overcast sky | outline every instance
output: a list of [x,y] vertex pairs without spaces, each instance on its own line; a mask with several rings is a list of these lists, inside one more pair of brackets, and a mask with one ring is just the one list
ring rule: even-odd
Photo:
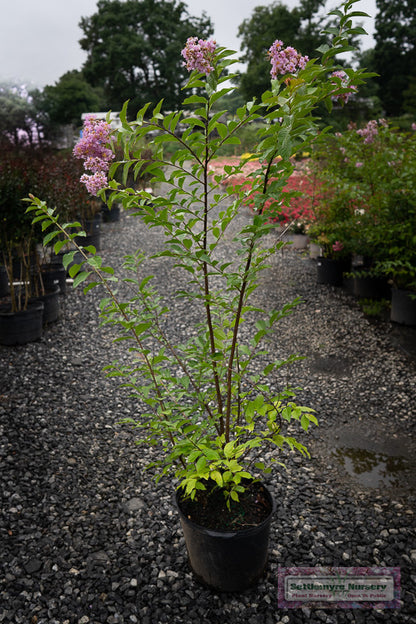
[[[0,0],[1,13],[0,24],[0,81],[11,80],[39,87],[55,84],[65,72],[81,68],[85,60],[85,53],[81,50],[78,42],[83,33],[79,27],[80,17],[88,17],[96,12],[97,0]],[[250,17],[254,8],[272,4],[274,0],[184,0],[188,7],[190,15],[200,17],[204,10],[212,20],[215,28],[215,37],[218,44],[239,51],[240,42],[237,36],[238,27],[243,20]],[[361,21],[370,35],[363,40],[363,48],[372,47],[374,43],[371,34],[374,30],[375,0],[360,0],[354,8],[369,14],[373,19]],[[299,5],[298,0],[280,0],[290,9]],[[331,0],[331,8],[339,3],[335,0]]]

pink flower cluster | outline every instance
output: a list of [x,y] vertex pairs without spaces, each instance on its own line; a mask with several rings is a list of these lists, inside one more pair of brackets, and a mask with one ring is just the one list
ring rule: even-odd
[[298,69],[304,69],[309,59],[307,56],[302,56],[292,47],[283,48],[283,42],[277,39],[268,50],[268,54],[272,67],[270,72],[273,79],[278,75],[295,74]]
[[356,131],[358,135],[364,138],[364,144],[372,144],[378,134],[379,126],[387,127],[388,125],[385,119],[381,119],[377,120],[370,120],[365,127]]
[[111,131],[110,124],[105,121],[95,118],[92,113],[85,118],[82,137],[74,148],[73,153],[75,157],[83,159],[85,169],[92,172],[92,175],[83,174],[79,180],[84,183],[89,193],[93,195],[97,195],[99,191],[107,186],[107,173],[110,165],[110,161],[114,158],[114,154],[106,145],[110,141]]
[[344,248],[344,246],[342,242],[337,240],[332,246],[333,251],[336,252],[341,252]]
[[351,95],[357,92],[357,87],[349,83],[349,78],[347,74],[342,70],[338,70],[331,73],[332,84],[338,88],[346,89],[348,88],[349,90],[342,93],[331,96],[331,99],[345,103],[347,103]]
[[211,73],[214,69],[214,62],[216,46],[216,40],[203,40],[196,37],[188,37],[185,48],[180,52],[186,61],[183,65],[190,71],[196,70],[207,75]]

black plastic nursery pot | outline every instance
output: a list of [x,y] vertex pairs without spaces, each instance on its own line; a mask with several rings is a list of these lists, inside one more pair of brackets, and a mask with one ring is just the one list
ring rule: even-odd
[[317,282],[320,284],[325,284],[335,286],[341,286],[343,282],[343,271],[345,270],[343,262],[333,259],[320,256],[317,259]]
[[114,204],[111,208],[111,209],[106,205],[104,204],[101,210],[102,214],[103,220],[106,223],[117,222],[120,220],[121,210],[119,205]]
[[60,294],[66,294],[66,271],[62,263],[62,258],[60,262],[54,262],[49,264],[45,264],[41,266],[42,279],[44,286],[46,290],[51,290],[57,286],[59,286]]
[[391,321],[404,325],[411,326],[416,326],[416,298],[414,298],[415,293],[405,290],[394,288],[393,287],[392,292],[391,313],[390,317]]
[[8,276],[6,268],[2,265],[0,265],[0,297],[2,297],[6,296],[9,292],[9,287]]
[[59,285],[55,285],[55,286],[48,290],[44,294],[37,297],[33,300],[42,302],[44,306],[43,311],[42,321],[44,325],[49,323],[54,322],[59,319],[60,313],[60,303],[59,298],[60,290]]
[[269,491],[262,485],[266,497],[270,505],[270,511],[267,517],[260,523],[254,526],[233,531],[218,531],[206,528],[193,522],[182,510],[180,493],[176,492],[176,501],[187,550],[189,564],[196,579],[203,584],[215,590],[225,592],[240,592],[256,584],[264,574],[267,566],[270,526],[274,509],[273,499]]
[[94,219],[86,221],[83,224],[86,236],[79,236],[75,237],[75,242],[80,246],[86,247],[92,245],[99,251],[100,250],[101,234],[101,215],[96,215]]
[[28,303],[27,309],[22,311],[12,312],[9,305],[0,306],[0,344],[7,346],[18,345],[22,345],[42,338],[43,317],[44,303],[39,301]]
[[387,279],[382,277],[370,276],[354,276],[354,295],[359,298],[376,299],[390,299],[390,288]]

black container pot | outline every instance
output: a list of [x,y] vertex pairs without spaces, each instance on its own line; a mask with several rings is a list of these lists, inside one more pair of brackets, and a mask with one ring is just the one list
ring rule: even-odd
[[43,302],[35,301],[28,304],[27,310],[22,311],[12,312],[9,304],[0,306],[0,344],[8,346],[17,345],[22,345],[40,339],[42,335],[43,319],[43,312],[44,306]]
[[42,321],[43,325],[53,322],[59,319],[60,311],[60,303],[59,298],[60,290],[59,285],[56,285],[49,290],[46,290],[45,294],[36,297],[35,301],[39,301],[43,303],[43,312]]
[[94,219],[90,220],[84,222],[83,226],[86,236],[79,236],[75,237],[75,242],[80,246],[85,247],[93,245],[97,251],[100,250],[100,244],[101,222],[101,215],[97,215]]
[[392,293],[391,309],[390,320],[403,325],[412,326],[416,326],[416,299],[412,298],[416,293],[412,293],[411,291],[393,288]]
[[270,503],[271,511],[268,517],[260,524],[245,529],[233,531],[215,531],[196,524],[187,517],[181,509],[179,495],[176,493],[176,502],[185,539],[189,563],[196,579],[206,586],[219,591],[230,592],[240,592],[256,584],[264,574],[267,563],[270,527],[274,509],[272,496],[268,490],[264,488],[265,493]]
[[4,297],[8,295],[9,291],[9,286],[7,270],[6,270],[5,266],[1,265],[0,266],[0,297]]
[[335,286],[341,286],[343,282],[343,273],[346,269],[343,261],[319,256],[317,259],[317,282],[320,284],[325,284]]
[[343,276],[343,280],[342,284],[343,288],[347,294],[354,296],[355,296],[355,292],[354,277],[348,276]]
[[58,286],[61,294],[66,294],[66,271],[62,263],[57,261],[49,264],[45,264],[41,266],[42,279],[45,290],[49,291],[53,289]]
[[117,222],[120,220],[121,210],[119,205],[113,204],[111,208],[111,209],[105,204],[104,204],[101,210],[103,221],[107,223],[108,222]]
[[386,299],[390,298],[390,288],[386,279],[382,277],[366,276],[354,276],[354,295],[359,298],[376,299]]

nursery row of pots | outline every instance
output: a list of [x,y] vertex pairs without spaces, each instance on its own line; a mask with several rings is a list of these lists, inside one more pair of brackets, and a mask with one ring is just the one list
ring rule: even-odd
[[[59,294],[65,294],[67,273],[63,266],[61,257],[54,257],[51,262],[42,264],[38,268],[41,274],[42,289],[35,297],[31,297],[26,307],[23,294],[21,295],[23,303],[16,312],[11,310],[9,294],[9,284],[5,267],[0,266],[0,345],[10,345],[23,344],[39,339],[42,335],[42,328],[47,324],[58,320],[60,312]],[[409,291],[391,287],[386,278],[375,276],[362,276],[358,270],[355,274],[350,261],[329,258],[319,255],[319,247],[309,242],[310,257],[316,259],[318,283],[338,287],[343,286],[347,292],[358,298],[377,300],[391,300],[390,320],[393,322],[409,326],[416,326],[416,300]],[[100,247],[100,217],[86,224],[87,236],[78,238],[79,245],[95,245],[97,251]],[[306,237],[301,240],[293,240],[294,249],[304,249]],[[120,208],[115,212],[110,211],[107,220],[116,221],[120,216]]]
[[317,267],[317,280],[319,284],[325,284],[338,287],[342,286],[352,295],[360,299],[383,300],[381,299],[391,300],[390,321],[409,326],[416,326],[416,296],[410,291],[391,286],[387,278],[378,276],[364,275],[352,265],[350,260],[327,258],[319,255],[316,259]]
[[[21,280],[22,271],[19,259],[14,262],[11,271],[13,275],[13,282],[11,287],[8,272],[5,266],[0,265],[0,344],[7,346],[20,345],[40,339],[45,325],[58,320],[60,313],[60,296],[66,293],[67,272],[62,263],[63,253],[56,256],[42,249],[40,256],[49,262],[40,262],[37,253],[31,260],[27,280]],[[77,237],[75,242],[84,246],[93,245],[98,251],[100,248],[101,222],[114,222],[120,218],[120,209],[117,205],[110,210],[106,207],[93,219],[85,222],[84,226],[87,236]],[[11,288],[16,305],[12,306]]]
[[284,234],[290,241],[292,248],[298,250],[308,250],[310,258],[316,260],[317,270],[317,283],[338,287],[342,287],[350,294],[359,299],[374,300],[378,301],[383,300],[390,301],[390,321],[409,326],[416,326],[416,295],[411,290],[395,287],[387,277],[379,275],[372,275],[363,269],[362,263],[363,259],[359,257],[330,258],[323,255],[321,246],[309,240],[307,234],[293,234],[288,236]]
[[50,323],[57,321],[60,315],[60,295],[65,294],[66,282],[66,272],[63,266],[56,266],[48,265],[43,274],[45,278],[42,291],[34,296],[26,297],[25,285],[14,283],[15,295],[19,300],[18,310],[12,310],[10,302],[9,285],[3,266],[1,271],[0,288],[0,344],[7,346],[22,345],[40,339],[43,333],[43,328]]

